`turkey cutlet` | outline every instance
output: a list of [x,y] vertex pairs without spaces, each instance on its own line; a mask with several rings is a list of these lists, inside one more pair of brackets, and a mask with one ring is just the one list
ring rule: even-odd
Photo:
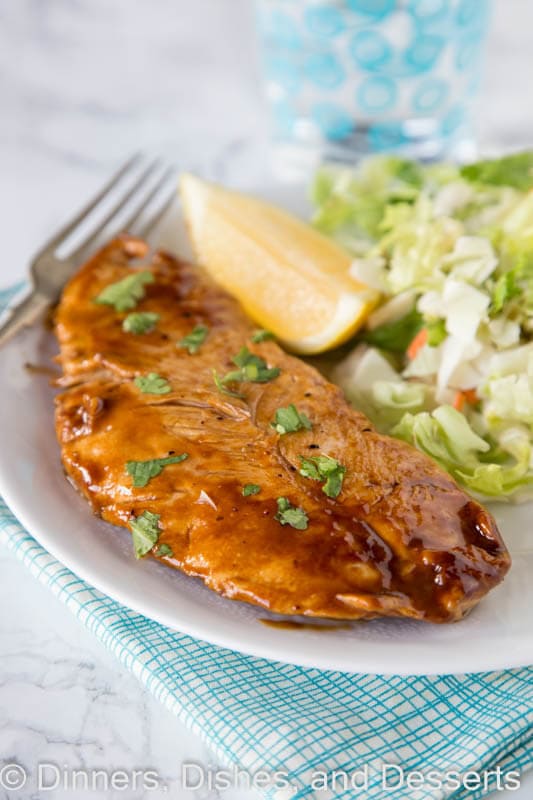
[[130,529],[137,556],[150,555],[202,581],[224,597],[253,603],[276,613],[344,619],[396,616],[439,622],[457,621],[505,576],[511,561],[492,517],[429,458],[406,443],[378,434],[366,417],[349,406],[340,390],[305,362],[284,352],[265,332],[258,334],[236,301],[215,285],[200,267],[186,263],[129,236],[121,236],[102,249],[67,284],[56,312],[55,325],[63,374],[56,402],[56,427],[65,473],[103,520]]

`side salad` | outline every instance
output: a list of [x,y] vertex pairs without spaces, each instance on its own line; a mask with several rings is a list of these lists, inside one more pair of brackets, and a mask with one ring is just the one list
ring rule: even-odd
[[383,303],[371,315],[348,356],[336,366],[334,376],[352,403],[367,414],[380,430],[406,440],[434,458],[472,493],[485,499],[515,501],[533,498],[533,151],[459,167],[447,164],[424,165],[394,157],[374,157],[353,168],[324,167],[316,174],[313,187],[314,225],[350,250],[354,257],[351,275],[382,293]]

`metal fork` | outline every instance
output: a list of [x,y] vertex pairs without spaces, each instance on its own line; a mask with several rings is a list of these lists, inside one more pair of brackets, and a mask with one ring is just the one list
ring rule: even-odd
[[[31,283],[0,318],[0,346],[23,328],[34,323],[47,309],[50,305],[58,301],[62,288],[75,271],[104,240],[112,238],[124,230],[143,238],[147,238],[173,202],[175,194],[175,171],[171,168],[164,169],[158,160],[147,163],[143,155],[137,154],[128,160],[85,207],[44,245],[34,257],[30,266]],[[97,217],[99,212],[102,216],[92,224],[88,223],[89,232],[85,234],[82,228],[93,216]],[[75,243],[73,248],[68,249],[68,242],[82,231],[81,241]],[[106,207],[106,201],[112,200],[112,207]],[[121,212],[125,213],[125,219],[121,219]],[[68,254],[61,254],[65,248]]]

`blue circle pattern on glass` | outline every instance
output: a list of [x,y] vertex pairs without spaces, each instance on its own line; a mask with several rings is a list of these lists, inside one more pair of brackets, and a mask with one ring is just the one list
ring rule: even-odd
[[456,19],[457,25],[472,36],[482,37],[486,30],[489,22],[490,4],[487,0],[460,0],[456,15]]
[[318,103],[313,106],[311,110],[312,117],[323,134],[328,138],[335,141],[342,140],[349,136],[355,129],[355,123],[351,114],[347,113],[341,106],[331,103]]
[[371,126],[368,133],[368,140],[372,150],[378,152],[386,151],[398,148],[407,143],[408,139],[405,133],[401,122],[391,121],[377,123]]
[[278,55],[274,55],[265,57],[265,72],[268,80],[271,81],[283,89],[285,94],[294,94],[299,92],[302,82],[300,71],[297,66],[293,61],[286,57]]
[[384,112],[390,110],[394,107],[397,91],[396,83],[392,79],[385,77],[376,77],[367,78],[360,86],[357,91],[357,98],[360,108],[364,111],[369,113],[376,112]]
[[466,108],[462,105],[459,104],[452,107],[448,112],[444,118],[441,125],[441,129],[444,135],[449,135],[453,133],[461,126],[465,119],[466,115]]
[[349,45],[349,51],[354,63],[356,67],[360,67],[372,71],[380,69],[391,60],[392,54],[392,48],[387,39],[378,32],[374,30],[362,30],[355,34],[352,38]]
[[305,21],[308,29],[313,35],[328,37],[337,35],[341,33],[345,30],[346,26],[344,19],[340,11],[336,8],[324,5],[310,7],[305,10]]
[[344,82],[346,75],[344,68],[333,53],[323,52],[313,54],[306,59],[305,66],[305,73],[307,77],[312,83],[321,88],[332,89],[338,87]]
[[443,80],[439,78],[430,78],[423,81],[415,92],[413,99],[413,107],[414,111],[424,114],[428,114],[438,109],[444,102],[448,93],[448,84]]
[[368,16],[375,20],[382,19],[389,15],[394,9],[396,4],[396,0],[347,0],[347,5],[349,9],[359,14]]
[[267,37],[277,46],[290,50],[297,50],[301,48],[302,44],[302,40],[296,20],[288,14],[275,9],[268,19],[266,33]]
[[462,71],[468,69],[481,55],[481,49],[480,40],[476,37],[467,36],[458,44],[456,56],[456,65],[457,69]]
[[442,16],[446,15],[448,3],[447,0],[410,0],[409,8],[414,17],[420,21],[434,21]]
[[407,50],[405,54],[405,61],[417,72],[424,72],[430,70],[435,64],[445,45],[445,41],[441,36],[429,35],[419,35]]
[[478,8],[479,0],[461,0],[457,12],[457,21],[459,25],[468,26],[474,21],[475,21],[478,15]]
[[[368,130],[368,140],[372,149],[381,150],[399,147],[407,141],[403,120],[431,117],[444,138],[451,139],[464,130],[467,122],[467,106],[480,75],[479,64],[492,0],[332,0],[259,0],[265,55],[265,67],[277,130],[282,136],[300,136],[305,127],[295,125],[297,120],[308,120],[324,138],[338,141],[350,137],[361,118]],[[402,15],[403,44],[398,44],[396,33]]]

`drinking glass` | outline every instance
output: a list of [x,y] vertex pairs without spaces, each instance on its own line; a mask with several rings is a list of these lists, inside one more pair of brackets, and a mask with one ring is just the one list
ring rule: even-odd
[[277,146],[286,152],[309,151],[321,158],[348,161],[370,152],[391,151],[422,159],[445,157],[464,159],[474,155],[473,103],[479,88],[484,48],[490,15],[491,0],[256,0],[258,27],[266,93],[271,113],[273,138]]

